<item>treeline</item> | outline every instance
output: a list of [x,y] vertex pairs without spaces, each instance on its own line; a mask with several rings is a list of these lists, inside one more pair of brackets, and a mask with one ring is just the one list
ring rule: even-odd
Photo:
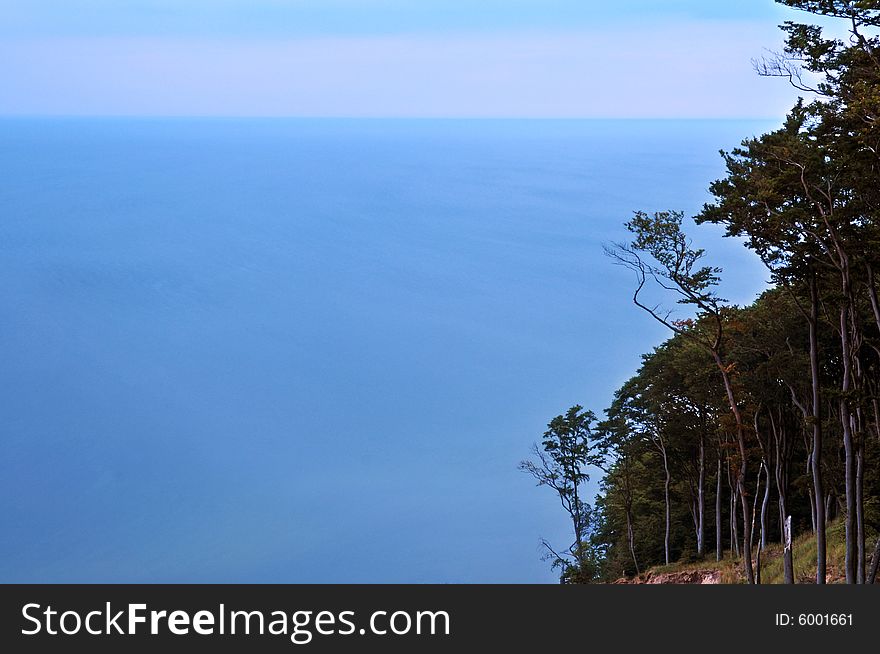
[[[880,40],[880,0],[785,0],[783,4],[815,14],[842,19],[848,38],[830,38],[816,25],[787,22],[785,51],[758,64],[760,74],[783,77],[805,93],[780,129],[749,140],[725,156],[727,175],[710,186],[714,199],[694,220],[725,226],[728,235],[742,238],[767,266],[773,285],[750,307],[734,307],[716,294],[721,270],[705,263],[705,253],[692,245],[683,228],[681,212],[636,213],[627,225],[633,240],[606,248],[613,261],[636,272],[635,304],[670,330],[670,339],[643,358],[643,366],[616,394],[602,421],[578,406],[552,421],[534,458],[521,467],[558,494],[576,535],[571,547],[546,551],[566,582],[586,582],[636,574],[653,565],[732,554],[742,559],[742,575],[750,584],[760,581],[760,553],[773,541],[787,542],[789,533],[814,532],[816,544],[816,583],[825,583],[827,571],[826,525],[837,517],[845,524],[845,576],[847,583],[873,583],[880,560],[880,332]],[[591,468],[604,472],[595,508],[583,501],[581,489]],[[784,550],[785,581],[795,582],[790,548]],[[668,307],[672,300],[688,309],[687,317],[679,320]]]
[[[752,551],[753,580],[759,580],[760,554],[771,542],[785,543],[785,526],[789,516],[792,535],[813,532],[817,537],[818,583],[825,580],[824,525],[839,517],[845,521],[847,534],[847,580],[872,583],[879,558],[868,536],[876,534],[880,525],[880,437],[877,408],[878,357],[869,347],[859,354],[865,380],[863,391],[846,398],[853,440],[849,476],[841,403],[844,370],[839,357],[839,335],[825,319],[818,322],[816,350],[821,353],[818,422],[813,418],[813,387],[810,372],[810,330],[800,310],[810,300],[779,288],[768,291],[750,307],[725,309],[722,354],[745,428],[745,465],[739,448],[737,428],[717,365],[691,337],[678,334],[646,356],[638,373],[618,391],[604,421],[593,424],[587,442],[608,459],[591,529],[591,546],[601,553],[588,576],[610,579],[636,574],[656,564],[733,556],[749,560]],[[880,333],[868,311],[862,311],[866,339],[876,341]],[[786,581],[795,582],[790,550],[783,555]],[[704,328],[698,321],[690,329]]]

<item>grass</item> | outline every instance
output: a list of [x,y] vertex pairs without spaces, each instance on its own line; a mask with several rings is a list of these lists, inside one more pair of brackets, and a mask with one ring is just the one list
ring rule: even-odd
[[[829,583],[836,583],[845,578],[845,528],[843,520],[838,520],[829,524],[826,530],[826,554],[827,578]],[[816,538],[811,532],[797,538],[791,543],[795,583],[814,583],[816,563]],[[762,557],[770,553],[766,560],[766,564],[762,563],[762,583],[775,584],[784,584],[784,570],[781,546],[777,544],[767,549]]]
[[[654,567],[648,572],[654,575],[699,571],[719,571],[722,584],[732,584],[745,583],[741,559],[733,556],[731,552],[726,552],[723,560],[718,562],[711,558],[685,564],[674,564]],[[845,529],[842,519],[829,524],[826,533],[827,573],[828,583],[841,583],[844,577],[845,545]],[[793,563],[795,583],[814,583],[816,560],[816,540],[814,534],[808,533],[796,538],[792,544]],[[784,567],[782,546],[777,542],[769,545],[761,554],[761,584],[784,584]]]

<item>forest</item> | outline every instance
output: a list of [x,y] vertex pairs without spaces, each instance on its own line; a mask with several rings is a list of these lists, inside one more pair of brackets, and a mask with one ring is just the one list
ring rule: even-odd
[[[544,542],[546,557],[565,583],[611,582],[675,563],[735,560],[741,582],[761,584],[762,556],[771,546],[780,550],[784,583],[796,583],[791,541],[808,534],[812,546],[810,582],[875,583],[880,553],[880,223],[880,0],[779,0],[809,17],[808,22],[784,22],[785,49],[755,62],[756,73],[794,85],[803,95],[780,128],[749,140],[723,155],[727,174],[710,186],[711,199],[692,222],[722,226],[728,236],[739,238],[766,266],[770,283],[751,306],[735,306],[718,295],[722,272],[686,234],[691,222],[676,210],[636,211],[626,224],[631,240],[606,246],[608,261],[634,272],[633,300],[646,317],[667,327],[669,338],[643,357],[640,369],[619,389],[601,417],[579,405],[551,420],[541,442],[519,467],[557,496],[573,531],[573,542],[560,547]],[[830,538],[841,531],[840,569],[830,570]],[[583,495],[591,475],[601,475],[600,491],[592,506]]]

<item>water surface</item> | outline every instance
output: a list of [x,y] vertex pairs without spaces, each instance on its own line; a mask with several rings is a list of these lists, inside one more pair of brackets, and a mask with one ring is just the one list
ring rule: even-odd
[[[550,417],[577,402],[601,411],[647,350],[666,334],[630,305],[631,277],[602,257],[601,244],[623,237],[620,225],[634,209],[699,209],[709,182],[723,172],[717,151],[769,126],[740,122],[151,120],[6,119],[0,127],[0,582],[548,582],[555,577],[538,558],[539,537],[564,542],[567,529],[556,500],[515,469]],[[700,238],[727,269],[725,293],[737,301],[749,301],[765,274],[739,246],[703,229]]]

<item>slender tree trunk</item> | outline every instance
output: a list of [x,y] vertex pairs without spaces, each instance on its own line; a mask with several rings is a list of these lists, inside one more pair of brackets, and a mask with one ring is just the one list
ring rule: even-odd
[[[743,517],[743,532],[742,536],[743,548],[742,552],[743,562],[743,567],[746,577],[747,583],[751,584],[755,583],[752,561],[751,550],[749,546],[752,540],[752,532],[751,528],[752,512],[745,489],[745,475],[743,470],[740,470],[738,484],[741,488],[740,493],[740,500]],[[741,463],[741,468],[745,468],[745,463]]]
[[811,525],[812,533],[816,534],[817,530],[816,507],[816,495],[814,489],[814,483],[815,481],[812,476],[812,446],[808,446],[808,454],[806,468],[806,474],[809,480],[807,488],[810,503],[811,517]]
[[758,469],[758,473],[756,479],[756,484],[752,508],[752,519],[750,529],[752,537],[749,543],[749,548],[750,550],[754,548],[754,539],[756,531],[755,528],[755,522],[759,514],[757,507],[758,499],[761,493],[761,488],[762,474],[764,470],[763,461]]
[[762,551],[766,549],[767,545],[767,515],[770,497],[770,484],[769,467],[764,463],[765,473],[765,487],[761,510],[760,525],[761,530],[760,547]]
[[737,485],[739,490],[743,519],[743,567],[748,584],[755,584],[754,573],[752,566],[750,544],[752,539],[751,522],[751,508],[749,504],[746,489],[748,457],[745,438],[745,427],[739,407],[736,400],[728,370],[718,352],[713,350],[712,354],[721,374],[729,404],[735,420],[737,441],[740,457],[739,468],[737,476]]
[[774,435],[775,441],[775,453],[774,478],[776,486],[778,502],[777,503],[780,538],[784,540],[784,531],[783,526],[786,514],[787,476],[787,466],[783,470],[783,456],[787,462],[787,451],[786,444],[780,442],[782,439],[782,433]]
[[786,584],[794,584],[793,556],[791,546],[793,537],[791,523],[791,516],[786,516],[783,526],[783,547],[784,580]]
[[[856,514],[855,518],[856,534],[856,584],[864,584],[866,580],[866,549],[864,519],[864,436],[866,429],[863,408],[857,405],[853,418],[854,422],[854,434],[859,435],[855,440],[855,500]],[[860,389],[864,389],[864,378],[860,362],[856,359],[855,372],[856,384]]]
[[773,429],[774,447],[774,477],[777,491],[780,537],[784,545],[784,524],[787,516],[788,464],[790,453],[790,449],[784,422],[784,418],[780,408],[778,425],[773,421],[771,412],[771,425]]
[[[755,522],[759,513],[757,509],[757,504],[761,491],[762,473],[766,473],[766,467],[762,461],[758,471],[754,499],[754,503],[752,507],[752,521],[750,526],[752,537],[749,543],[749,548],[750,554],[754,547],[755,531]],[[754,584],[761,584],[761,554],[762,548],[760,544],[764,540],[763,527],[763,514],[761,518],[762,521],[758,528],[759,533],[758,536],[759,544],[756,549],[754,579]],[[765,474],[764,481],[765,489],[769,484],[769,477]]]
[[[794,576],[791,546],[791,518],[787,510],[788,468],[786,464],[790,452],[785,429],[780,413],[780,424],[778,430],[774,429],[776,448],[775,476],[779,502],[780,522],[780,531],[783,549],[784,584],[794,584]],[[811,505],[811,511],[814,515],[815,507]]]
[[[778,519],[780,525],[784,524],[785,517],[784,508],[784,501],[780,498],[778,505]],[[784,543],[784,531],[780,528],[780,543]]]
[[716,544],[716,561],[721,561],[723,556],[722,531],[722,526],[721,522],[722,516],[722,463],[721,454],[719,450],[717,462],[716,500],[715,507]]
[[665,558],[665,563],[668,567],[670,563],[670,542],[671,520],[670,493],[670,487],[671,477],[668,462],[667,454],[665,446],[661,440],[661,450],[663,461],[665,476],[664,492],[665,508],[665,536],[664,540]]
[[761,584],[761,549],[759,548],[756,553],[755,566],[756,567],[755,574],[755,583],[759,585]]
[[826,525],[823,484],[821,466],[822,442],[821,395],[821,384],[818,353],[818,336],[819,304],[817,283],[815,273],[810,277],[811,313],[809,324],[809,334],[812,398],[812,425],[813,437],[811,461],[814,502],[814,529],[816,536],[817,557],[816,576],[816,584],[826,584]]
[[630,552],[633,560],[637,576],[640,575],[640,570],[635,550],[634,539],[634,533],[631,506],[627,506],[626,514],[627,526],[627,534]]
[[[855,485],[856,467],[853,437],[853,423],[848,396],[852,389],[852,355],[849,335],[849,314],[850,308],[847,304],[840,309],[840,330],[843,370],[841,396],[838,402],[845,455],[845,497],[846,501],[845,528],[845,570],[847,584],[856,583],[856,532],[855,528],[856,510],[856,498]],[[844,296],[847,297],[847,285],[844,285]]]
[[737,485],[733,481],[731,472],[730,460],[728,456],[727,463],[727,468],[728,486],[730,491],[729,498],[729,517],[730,539],[730,547],[732,555],[737,558],[740,556],[737,515],[738,491]]
[[705,554],[704,537],[704,527],[705,505],[704,489],[705,483],[705,437],[701,432],[699,447],[699,466],[698,489],[698,518],[697,541],[697,549],[698,555],[701,559]]
[[817,533],[816,503],[816,501],[812,488],[809,488],[808,491],[809,498],[811,505],[811,523],[812,533],[815,534]]
[[856,455],[856,476],[855,501],[857,509],[856,514],[857,561],[856,568],[856,583],[860,584],[864,584],[866,580],[866,561],[865,540],[864,513],[862,509],[863,505],[864,471],[864,453],[862,447],[858,445]]
[[735,517],[737,508],[735,492],[730,494],[728,512],[729,510],[729,533],[730,551],[733,558],[738,558],[739,556],[738,533],[736,527]]
[[731,493],[730,519],[731,529],[731,538],[732,550],[736,558],[741,556],[740,549],[740,545],[738,524],[737,507],[739,500],[739,490],[735,484]]

